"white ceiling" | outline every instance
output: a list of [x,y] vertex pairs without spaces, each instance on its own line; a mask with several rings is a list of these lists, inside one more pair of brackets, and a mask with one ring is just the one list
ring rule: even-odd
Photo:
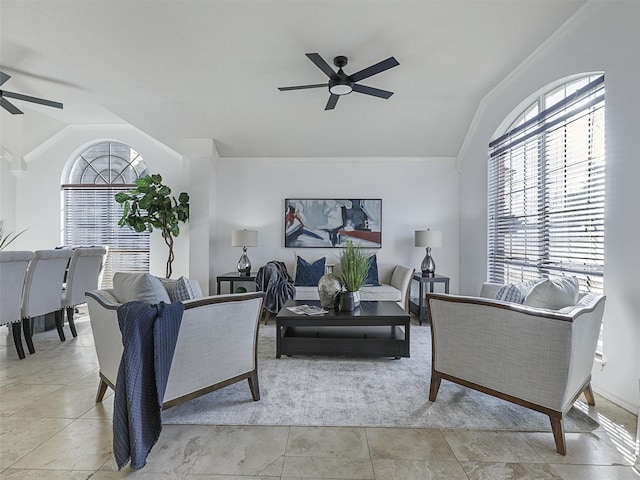
[[[64,102],[64,111],[14,100],[26,114],[13,116],[1,110],[2,146],[15,155],[24,155],[66,125],[130,123],[181,153],[184,138],[213,138],[221,156],[250,157],[377,156],[456,156],[481,99],[578,10],[585,0],[443,0],[421,1],[389,0],[168,0],[56,0],[0,0],[0,66],[12,77],[2,89]],[[337,54],[349,57],[346,73],[352,73],[393,55],[401,65],[360,83],[396,92],[389,100],[353,93],[340,99],[335,110],[323,111],[329,94],[324,88],[281,92],[276,87],[322,83],[328,79],[304,54],[317,51],[330,65]]]

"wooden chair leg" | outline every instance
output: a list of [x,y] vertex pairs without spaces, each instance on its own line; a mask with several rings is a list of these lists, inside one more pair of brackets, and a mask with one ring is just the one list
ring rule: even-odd
[[57,332],[58,330],[59,337],[61,341],[65,341],[66,340],[63,329],[64,316],[63,315],[63,311],[62,309],[55,312],[55,321]]
[[11,324],[11,329],[14,342],[15,346],[19,359],[25,359],[25,354],[21,338],[21,333],[22,327],[21,329],[22,322],[16,322]]
[[74,312],[75,308],[73,307],[68,307],[66,308],[67,320],[73,337],[77,337],[77,332],[75,326],[73,316],[74,318]]
[[98,391],[96,397],[95,402],[98,403],[102,401],[106,392],[108,385],[102,378],[100,378],[100,382],[98,387]]
[[585,388],[583,392],[587,401],[588,405],[593,406],[595,406],[595,399],[591,386],[590,382]]
[[23,328],[25,340],[27,344],[28,350],[30,354],[34,354],[35,350],[33,342],[33,334],[32,319],[28,318],[22,321]]
[[566,455],[566,444],[562,417],[556,417],[550,416],[550,420],[555,442],[557,452],[562,455]]
[[441,382],[441,378],[439,374],[432,370],[431,376],[430,387],[429,397],[429,401],[434,402],[436,399],[440,386]]
[[260,400],[260,394],[259,387],[258,376],[257,372],[254,372],[252,376],[248,378],[249,387],[252,395],[253,400],[256,401]]

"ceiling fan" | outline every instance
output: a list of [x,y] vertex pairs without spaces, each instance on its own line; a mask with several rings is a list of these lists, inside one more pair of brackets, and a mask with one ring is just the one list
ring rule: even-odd
[[282,91],[328,87],[330,96],[324,110],[329,110],[334,109],[340,96],[347,95],[353,91],[364,94],[387,99],[393,95],[393,92],[366,86],[358,84],[359,81],[367,78],[399,65],[399,63],[393,56],[389,58],[350,75],[344,74],[343,67],[347,66],[348,60],[346,56],[336,56],[334,59],[334,65],[338,68],[338,72],[334,71],[318,53],[307,53],[306,56],[321,70],[329,77],[329,81],[326,83],[286,87],[277,88]]
[[[24,113],[5,98],[11,98],[39,104],[56,108],[63,109],[63,103],[43,99],[31,96],[0,90],[0,105],[11,114],[22,114]],[[0,86],[2,86],[5,82],[11,78],[11,76],[0,71]]]

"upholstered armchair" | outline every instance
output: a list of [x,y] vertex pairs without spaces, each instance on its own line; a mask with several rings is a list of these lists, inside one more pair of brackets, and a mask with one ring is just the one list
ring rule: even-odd
[[24,359],[25,355],[21,337],[22,316],[21,312],[23,288],[29,262],[34,258],[34,253],[30,251],[0,251],[0,325],[8,325],[12,332],[14,342],[16,350],[20,359]]
[[429,400],[435,402],[442,379],[447,380],[526,407],[549,416],[558,454],[567,454],[563,423],[563,417],[580,395],[584,393],[588,403],[594,405],[594,399],[590,384],[592,368],[606,297],[595,294],[581,294],[576,304],[555,311],[492,299],[498,286],[485,283],[481,297],[474,297],[440,294],[428,294],[428,302],[432,327],[433,355]]
[[[185,308],[170,370],[163,405],[165,409],[209,392],[246,379],[254,400],[260,399],[257,368],[257,344],[259,321],[262,311],[264,292],[211,296],[197,299],[183,300]],[[115,388],[123,346],[117,315],[118,306],[135,298],[122,298],[123,292],[119,290],[114,279],[114,289],[87,291],[86,296],[99,367],[100,379],[96,401],[101,402],[108,387]],[[153,285],[138,296],[143,302],[154,303],[171,301],[159,280],[147,274],[140,277]],[[125,286],[129,295],[133,291],[130,281]]]

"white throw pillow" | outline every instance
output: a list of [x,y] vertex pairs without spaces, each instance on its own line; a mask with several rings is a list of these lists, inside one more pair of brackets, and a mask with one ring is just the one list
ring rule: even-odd
[[564,277],[556,279],[546,279],[536,284],[527,295],[523,303],[525,305],[538,308],[542,308],[554,310],[558,310],[568,306],[577,304],[579,293],[579,285],[576,277]]
[[132,301],[139,301],[152,304],[158,304],[159,302],[172,303],[167,292],[159,279],[147,273],[132,273],[116,272],[113,278],[113,287],[116,299],[121,303],[126,303]]

